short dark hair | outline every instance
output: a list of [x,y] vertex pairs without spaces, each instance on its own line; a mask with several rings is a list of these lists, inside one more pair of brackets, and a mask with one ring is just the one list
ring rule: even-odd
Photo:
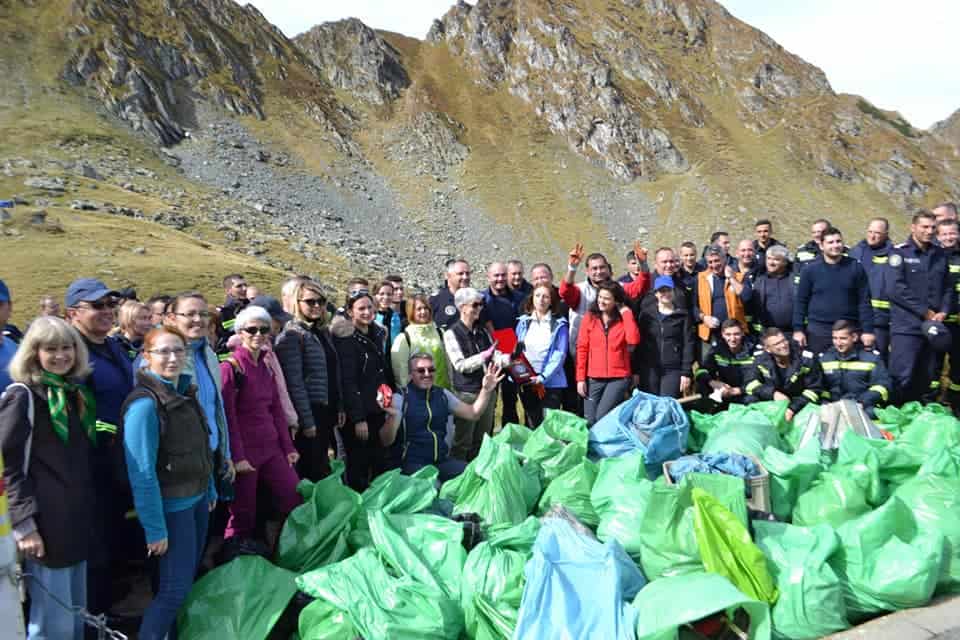
[[763,218],[765,219],[760,219],[756,221],[754,227],[756,228],[760,226],[765,226],[763,225],[770,226],[772,229],[772,222],[768,219]]
[[358,277],[354,277],[349,279],[347,283],[347,289],[354,285],[361,285],[365,287],[369,288],[369,282],[366,278]]
[[775,327],[770,327],[765,329],[761,336],[761,342],[765,345],[768,339],[775,337],[779,335],[783,336],[784,335],[783,331],[779,328]]
[[811,226],[819,224],[824,224],[828,227],[833,227],[832,223],[828,220],[824,218],[819,218],[815,220],[814,220]]
[[533,297],[536,291],[541,288],[547,288],[550,292],[550,297],[551,301],[550,310],[553,315],[559,315],[561,300],[557,288],[550,284],[542,284],[533,288],[528,296],[524,300],[522,304],[522,311],[527,314],[531,314],[534,308]]
[[634,250],[631,250],[626,253],[625,258],[627,261],[636,260],[637,258],[636,254]]
[[854,323],[849,320],[845,319],[839,319],[833,323],[832,328],[832,332],[843,331],[847,331],[851,333],[859,333],[859,329]]
[[172,296],[165,294],[158,294],[149,298],[146,303],[149,307],[158,302],[163,302],[165,307],[170,303],[173,298]]
[[949,201],[945,202],[939,204],[934,207],[934,209],[945,208],[951,212],[954,216],[958,216],[958,206],[953,202]]
[[716,231],[711,234],[710,239],[710,244],[715,244],[718,239],[723,236],[729,237],[729,233],[725,231]]
[[225,289],[230,288],[233,284],[233,280],[245,280],[245,276],[239,273],[233,273],[224,277],[222,281],[222,287]]
[[931,211],[924,209],[919,209],[913,214],[911,221],[912,224],[916,224],[921,218],[925,218],[933,220],[937,219]]
[[592,261],[600,259],[604,261],[609,268],[610,266],[609,262],[603,253],[592,253],[588,255],[585,261],[585,264],[589,264]]
[[552,267],[548,264],[543,262],[539,262],[532,265],[530,269],[531,273],[534,270],[538,268],[545,268],[550,274],[552,278],[553,272]]
[[687,240],[689,241],[685,241],[680,244],[680,248],[688,248],[693,249],[695,253],[696,251],[696,245],[694,242]]
[[384,277],[384,280],[395,284],[398,283],[403,283],[403,277],[397,274],[389,274]]
[[943,219],[936,224],[938,233],[940,229],[945,227],[952,226],[956,227],[960,230],[960,221],[954,218],[948,219]]
[[829,226],[823,231],[822,237],[825,238],[828,236],[839,235],[842,237],[842,232],[836,227]]
[[728,318],[722,322],[720,326],[721,332],[727,329],[732,328],[738,328],[744,331],[743,325],[736,319],[732,318]]

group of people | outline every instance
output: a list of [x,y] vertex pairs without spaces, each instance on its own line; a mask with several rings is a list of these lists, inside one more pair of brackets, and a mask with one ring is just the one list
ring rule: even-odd
[[[345,482],[359,492],[389,468],[409,473],[434,464],[442,481],[455,477],[478,455],[484,437],[493,433],[498,396],[503,424],[522,421],[536,429],[550,408],[581,414],[593,426],[636,389],[677,398],[697,394],[713,408],[759,400],[787,400],[789,420],[807,404],[849,397],[869,411],[882,403],[937,399],[945,355],[960,352],[957,291],[960,285],[957,208],[947,203],[913,215],[907,241],[892,245],[886,219],[871,219],[865,239],[849,249],[840,230],[824,219],[813,222],[811,240],[793,252],[773,238],[770,220],[757,221],[754,236],[732,247],[729,234],[718,230],[699,254],[692,241],[648,252],[637,242],[626,257],[626,273],[616,280],[607,257],[575,245],[559,279],[547,263],[494,262],[486,267],[486,288],[474,288],[470,262],[459,258],[446,263],[443,283],[433,295],[406,292],[401,276],[350,279],[339,307],[317,280],[298,275],[285,280],[276,298],[254,290],[240,273],[224,277],[225,304],[215,308],[196,290],[138,301],[135,290],[115,290],[93,277],[76,279],[66,290],[62,318],[58,299],[47,295],[25,333],[10,325],[11,293],[0,281],[0,389],[0,439],[13,528],[24,562],[30,600],[29,637],[81,638],[79,622],[61,603],[106,613],[115,599],[111,570],[137,554],[155,558],[155,597],[142,618],[140,638],[173,637],[176,614],[210,549],[224,540],[261,537],[263,520],[281,520],[302,501],[295,488],[301,478],[318,481],[331,473],[331,454],[345,459]],[[949,402],[960,407],[960,367],[950,366]]]

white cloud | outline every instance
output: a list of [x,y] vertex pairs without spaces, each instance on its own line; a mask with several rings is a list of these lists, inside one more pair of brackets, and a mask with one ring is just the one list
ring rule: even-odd
[[[862,95],[881,108],[898,110],[915,126],[926,128],[960,108],[960,75],[955,68],[957,37],[954,31],[960,23],[960,3],[955,0],[922,0],[908,3],[898,0],[806,0],[802,2],[778,0],[723,0],[724,6],[737,17],[764,31],[787,49],[823,69],[835,91]],[[290,37],[322,22],[354,17],[373,27],[423,39],[434,19],[441,17],[456,0],[353,0],[349,2],[286,0],[252,0],[253,5]]]

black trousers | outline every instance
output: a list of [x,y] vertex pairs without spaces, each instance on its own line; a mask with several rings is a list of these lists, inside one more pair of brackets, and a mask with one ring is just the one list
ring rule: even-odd
[[641,384],[645,392],[666,397],[680,398],[680,385],[681,371],[678,369],[663,369],[652,367],[648,367],[641,375]]
[[294,440],[294,445],[301,457],[296,466],[299,477],[315,482],[324,478],[330,474],[329,449],[334,438],[333,431],[336,427],[337,413],[336,408],[332,408],[326,405],[318,404],[310,406],[316,424],[316,437],[305,437],[302,428],[298,431]]
[[387,470],[387,458],[385,449],[381,444],[379,438],[379,432],[385,422],[385,413],[380,412],[367,416],[366,420],[368,427],[368,439],[364,441],[357,438],[354,423],[349,421],[344,426],[341,432],[347,453],[346,468],[346,483],[356,491],[361,492],[369,486],[371,480]]
[[518,393],[518,388],[517,384],[507,377],[500,382],[500,392],[502,407],[501,426],[511,423],[519,423],[519,417],[517,409]]
[[540,399],[533,391],[531,385],[526,385],[520,388],[520,398],[524,409],[527,427],[536,428],[544,421],[545,409],[561,409],[564,388],[546,388],[544,398]]
[[893,334],[891,342],[891,350],[889,370],[895,389],[896,404],[917,400],[924,402],[934,402],[939,394],[939,371],[936,364],[942,361],[930,347],[925,337],[920,335]]

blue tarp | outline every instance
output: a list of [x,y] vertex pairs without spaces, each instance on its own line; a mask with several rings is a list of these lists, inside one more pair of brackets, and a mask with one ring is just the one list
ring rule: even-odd
[[754,461],[744,455],[733,453],[708,453],[683,456],[672,462],[669,466],[670,477],[675,483],[679,483],[685,475],[689,473],[724,474],[739,477],[746,480],[760,475],[760,471]]
[[614,457],[629,454],[639,450],[643,453],[649,476],[656,477],[660,475],[663,463],[681,457],[685,451],[690,425],[686,414],[676,399],[635,391],[632,397],[599,420],[590,430],[588,446],[590,454],[596,458]]
[[590,536],[577,531],[569,522],[561,518],[545,518],[534,544],[532,557],[525,567],[526,581],[513,640],[527,640],[535,638],[601,638],[612,640],[634,640],[638,613],[629,603],[646,584],[643,574],[615,539],[602,543]]

